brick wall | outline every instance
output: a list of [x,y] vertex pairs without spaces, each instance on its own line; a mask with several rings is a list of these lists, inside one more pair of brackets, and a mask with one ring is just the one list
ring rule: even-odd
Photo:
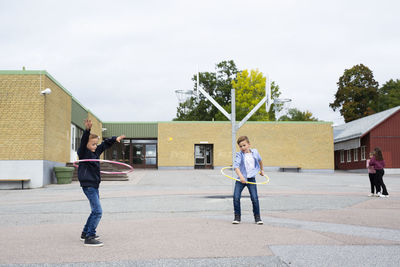
[[44,119],[45,117],[44,148],[44,159],[46,160],[64,163],[68,162],[70,158],[71,132],[71,96],[68,94],[49,78],[45,76],[43,88],[50,88],[53,92],[48,95],[42,96],[44,99],[45,112]]
[[[303,122],[295,123],[256,123],[248,122],[237,132],[237,137],[243,135],[247,135],[251,142],[252,147],[257,148],[262,156],[264,165],[273,167],[286,166],[299,166],[304,169],[334,170],[333,133],[331,123],[301,123]],[[193,123],[189,122],[166,122],[158,124],[158,166],[161,167],[181,166],[194,167],[194,144],[199,144],[202,142],[207,142],[214,145],[214,166],[227,166],[231,165],[231,123],[215,122],[204,123],[200,122]],[[239,151],[237,145],[235,150]]]
[[40,75],[0,75],[0,160],[38,160],[43,159],[44,129],[44,98],[40,93]]

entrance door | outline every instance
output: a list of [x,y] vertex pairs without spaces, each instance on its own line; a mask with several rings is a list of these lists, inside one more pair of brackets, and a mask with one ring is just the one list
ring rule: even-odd
[[145,161],[146,167],[155,168],[157,167],[157,144],[146,144],[145,147]]
[[132,165],[137,168],[144,168],[145,166],[145,145],[143,144],[132,144]]
[[195,145],[195,169],[213,169],[213,145],[211,144],[198,144],[200,145]]
[[70,158],[70,162],[74,162],[78,159],[77,152],[76,152],[78,148],[77,145],[78,145],[76,141],[77,141],[76,134],[76,126],[72,124],[71,125],[71,143]]

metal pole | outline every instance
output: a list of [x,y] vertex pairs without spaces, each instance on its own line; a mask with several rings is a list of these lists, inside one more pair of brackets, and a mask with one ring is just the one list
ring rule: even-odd
[[231,118],[232,132],[231,130],[232,136],[232,168],[235,160],[236,144],[236,126],[235,101],[235,89],[231,89]]
[[[234,177],[234,173],[235,173],[233,166],[234,166],[236,147],[236,123],[235,104],[235,89],[231,89],[231,121],[232,129],[231,133],[232,137],[232,177]],[[234,192],[235,181],[232,181],[232,192]]]

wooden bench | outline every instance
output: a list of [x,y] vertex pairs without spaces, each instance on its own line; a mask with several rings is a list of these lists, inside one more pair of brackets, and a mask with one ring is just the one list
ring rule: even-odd
[[8,179],[0,178],[0,182],[21,182],[22,188],[23,190],[24,188],[24,182],[27,182],[31,180],[28,178],[21,178],[17,179],[19,178]]
[[281,168],[280,166],[280,171],[283,172],[288,171],[292,171],[299,172],[301,168],[302,167],[294,166],[282,166]]

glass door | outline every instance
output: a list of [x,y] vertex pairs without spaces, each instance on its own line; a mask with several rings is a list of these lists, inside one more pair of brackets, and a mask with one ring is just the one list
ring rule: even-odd
[[157,165],[157,145],[155,144],[146,144],[145,147],[145,161],[146,167],[156,167]]
[[134,167],[138,167],[141,168],[145,167],[145,153],[144,148],[146,147],[142,144],[132,144],[132,163]]
[[130,159],[131,152],[130,149],[130,140],[123,140],[122,153],[121,161],[126,164],[131,164]]
[[195,169],[203,169],[207,168],[208,169],[212,169],[213,167],[213,145],[211,144],[202,144],[198,145],[195,145]]

